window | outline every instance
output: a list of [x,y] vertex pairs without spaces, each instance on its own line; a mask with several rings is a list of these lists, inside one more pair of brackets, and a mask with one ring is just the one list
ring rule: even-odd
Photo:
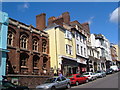
[[45,56],[43,59],[43,69],[46,69],[47,66],[47,62],[48,60]]
[[64,36],[68,39],[72,40],[72,36],[71,32],[66,30],[66,35]]
[[82,36],[80,34],[80,40],[82,43]]
[[66,45],[66,53],[72,55],[72,46],[68,45]]
[[62,78],[61,76],[62,81],[66,80],[66,78],[62,76]]
[[37,67],[39,59],[39,56],[35,55],[34,57],[33,55],[33,67]]
[[83,55],[83,49],[82,51],[83,47],[81,45],[81,55]]
[[84,38],[83,36],[83,42],[85,45],[86,40],[85,36]]
[[46,52],[47,50],[47,41],[46,40],[42,40],[42,52]]
[[7,44],[12,46],[13,40],[13,36],[12,32],[8,32]]
[[70,53],[68,54],[72,55],[72,46],[69,46],[69,49]]
[[27,47],[27,39],[26,35],[22,35],[20,39],[20,44],[21,48],[22,48],[26,49]]
[[33,41],[33,50],[37,51],[38,49],[38,42],[35,38]]
[[20,56],[20,62],[21,66],[27,66],[28,54],[24,53],[21,53]]
[[77,52],[79,55],[79,44],[77,44]]
[[84,56],[86,56],[86,49],[84,47]]
[[77,38],[77,41],[79,36],[77,32],[76,34],[76,40]]

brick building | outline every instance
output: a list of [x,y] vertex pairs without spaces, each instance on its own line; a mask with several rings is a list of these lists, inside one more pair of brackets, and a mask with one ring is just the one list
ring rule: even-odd
[[[36,28],[31,25],[27,25],[23,23],[18,21],[11,18],[9,18],[8,34],[7,43],[7,48],[10,52],[7,53],[7,63],[6,68],[7,66],[6,72],[7,76],[12,77],[17,77],[17,78],[19,82],[19,76],[23,75],[26,76],[31,76],[31,78],[36,75],[37,76],[48,75],[49,77],[50,73],[50,64],[49,49],[49,45],[48,34],[42,30],[46,28],[45,20],[45,16],[47,16],[43,13],[41,14],[36,16]],[[29,82],[28,80],[25,81]],[[14,83],[14,80],[13,81]],[[40,83],[40,80],[39,81]]]

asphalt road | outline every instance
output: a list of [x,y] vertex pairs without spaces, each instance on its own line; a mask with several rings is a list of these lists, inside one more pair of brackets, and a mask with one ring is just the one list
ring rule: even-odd
[[[118,74],[120,75],[120,71],[119,73],[111,74],[112,75],[107,75],[106,77],[102,78],[98,78],[97,80],[91,81],[87,83],[82,84],[77,86],[72,86],[71,89],[66,89],[68,90],[72,90],[76,88],[118,88]],[[119,78],[120,81],[120,76]]]

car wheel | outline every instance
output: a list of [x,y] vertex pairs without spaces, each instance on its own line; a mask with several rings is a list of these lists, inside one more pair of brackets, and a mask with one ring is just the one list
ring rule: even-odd
[[50,89],[52,90],[56,90],[56,88],[54,86]]
[[75,84],[76,84],[77,87],[79,84],[79,82],[77,80]]
[[84,82],[88,83],[90,81],[88,79]]
[[67,89],[71,88],[71,86],[68,82],[67,87]]

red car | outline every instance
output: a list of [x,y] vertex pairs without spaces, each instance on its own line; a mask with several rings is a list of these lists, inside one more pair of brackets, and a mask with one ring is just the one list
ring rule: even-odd
[[88,78],[80,74],[73,74],[68,77],[70,79],[71,83],[72,84],[79,85],[79,83],[84,83],[89,81]]

